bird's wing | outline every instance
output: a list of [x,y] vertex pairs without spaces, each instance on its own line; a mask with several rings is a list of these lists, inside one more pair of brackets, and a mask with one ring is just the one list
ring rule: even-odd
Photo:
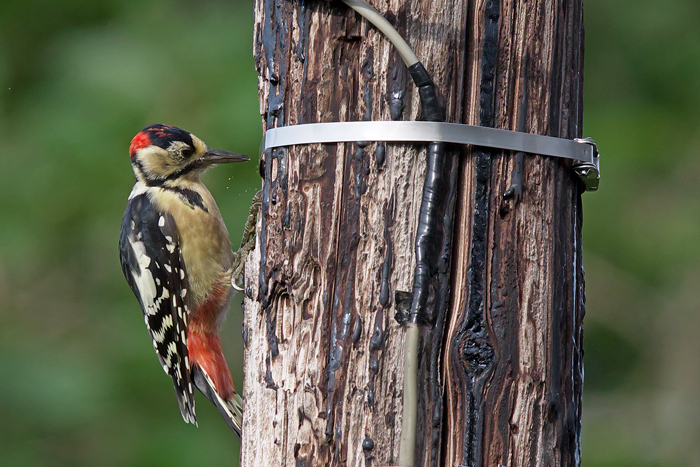
[[160,212],[150,200],[147,193],[142,193],[130,198],[122,223],[119,247],[122,267],[127,281],[138,299],[144,314],[144,318],[160,362],[164,370],[173,380],[181,413],[185,421],[196,424],[195,405],[187,343],[187,326],[189,295],[188,279],[180,250],[179,239],[175,222],[171,214]]

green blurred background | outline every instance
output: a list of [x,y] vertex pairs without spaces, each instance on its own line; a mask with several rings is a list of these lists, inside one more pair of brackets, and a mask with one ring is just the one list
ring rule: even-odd
[[[169,380],[159,370],[136,303],[120,272],[116,247],[123,208],[133,180],[126,149],[135,132],[147,123],[162,122],[181,126],[203,137],[211,146],[256,155],[261,135],[252,54],[252,2],[248,1],[78,0],[4,0],[0,5],[0,298],[0,466],[148,466],[237,465],[238,443],[210,404],[198,403],[199,429],[182,423]],[[595,137],[602,152],[602,190],[585,195],[584,241],[588,305],[585,327],[586,371],[584,397],[583,466],[700,466],[700,345],[697,336],[700,325],[700,184],[700,116],[700,3],[695,0],[617,2],[586,0],[585,135]],[[235,237],[242,229],[249,201],[259,184],[256,163],[218,168],[205,176]],[[240,311],[236,302],[223,329],[226,354],[240,355]],[[230,357],[235,382],[241,384],[241,362]]]

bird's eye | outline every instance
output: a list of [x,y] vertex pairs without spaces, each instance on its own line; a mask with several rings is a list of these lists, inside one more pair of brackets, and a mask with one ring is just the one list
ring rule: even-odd
[[185,146],[187,147],[182,148],[181,153],[182,157],[186,159],[187,158],[191,157],[193,153],[193,149],[189,146]]

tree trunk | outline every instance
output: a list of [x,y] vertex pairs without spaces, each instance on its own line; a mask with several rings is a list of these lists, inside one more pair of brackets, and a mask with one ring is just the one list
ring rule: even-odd
[[[394,317],[404,309],[404,292],[412,290],[415,235],[426,167],[425,145],[358,143],[297,146],[270,151],[264,157],[263,213],[258,226],[258,244],[246,264],[244,422],[241,466],[369,466],[396,465],[402,418],[404,329]],[[431,277],[430,320],[421,330],[419,354],[419,418],[416,466],[488,466],[579,465],[583,283],[580,246],[580,187],[566,161],[525,155],[523,201],[502,198],[510,183],[515,158],[511,152],[451,147],[445,164],[446,196],[441,214],[445,227],[434,250],[441,258]],[[581,0],[500,2],[455,0],[371,1],[402,33],[433,77],[449,121],[516,129],[524,85],[528,87],[525,131],[569,138],[580,136],[583,49]],[[400,58],[387,39],[339,1],[256,0],[255,54],[264,129],[303,123],[360,120],[419,119],[419,98]]]

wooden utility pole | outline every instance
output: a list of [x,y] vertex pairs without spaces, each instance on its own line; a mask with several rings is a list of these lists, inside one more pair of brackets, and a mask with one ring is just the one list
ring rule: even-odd
[[[264,157],[263,213],[258,226],[258,243],[246,266],[244,421],[241,466],[373,466],[396,465],[402,418],[403,327],[394,319],[413,283],[414,242],[426,165],[425,145],[358,143],[297,146],[270,151]],[[568,161],[525,155],[522,199],[503,196],[511,184],[516,164],[512,152],[461,147],[448,150],[445,205],[441,209],[445,227],[435,246],[436,262],[431,283],[430,322],[420,330],[417,466],[575,466],[579,464],[582,363],[583,273],[581,261],[581,190]],[[516,0],[512,2],[455,0],[371,1],[408,41],[434,79],[449,122],[459,122],[569,138],[581,137],[583,48],[582,0]],[[255,54],[264,129],[305,123],[362,120],[419,119],[418,95],[397,53],[381,34],[339,1],[256,0]]]

